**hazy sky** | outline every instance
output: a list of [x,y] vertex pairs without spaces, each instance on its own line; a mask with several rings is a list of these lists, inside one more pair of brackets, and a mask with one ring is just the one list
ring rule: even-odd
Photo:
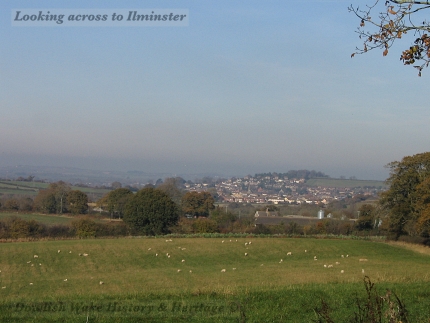
[[[15,1],[5,0],[0,3],[0,139],[0,165],[44,165],[176,173],[215,172],[226,175],[242,175],[260,172],[285,172],[291,169],[314,169],[335,177],[342,175],[366,179],[385,179],[388,173],[384,165],[404,156],[429,151],[430,109],[428,98],[429,68],[420,79],[413,68],[403,66],[399,60],[401,49],[408,47],[410,42],[403,42],[384,58],[381,51],[350,57],[356,46],[362,45],[355,32],[359,22],[347,9],[350,3],[363,4],[372,0],[316,1],[231,1],[161,1]],[[13,9],[187,9],[189,17],[188,26],[178,27],[12,27]]]

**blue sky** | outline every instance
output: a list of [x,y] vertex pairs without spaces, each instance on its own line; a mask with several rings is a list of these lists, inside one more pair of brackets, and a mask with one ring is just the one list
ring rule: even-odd
[[[352,1],[177,1],[2,1],[0,5],[0,114],[0,164],[69,166],[91,169],[184,173],[218,173],[224,175],[243,175],[261,172],[285,172],[291,169],[314,169],[333,176],[355,176],[361,179],[384,179],[389,175],[383,165],[406,156],[427,151],[430,115],[426,91],[430,71],[425,71],[420,79],[414,69],[402,65],[399,58],[402,49],[410,45],[405,41],[392,49],[386,58],[378,51],[350,58],[351,53],[362,44],[355,33],[359,21],[346,9]],[[188,9],[190,23],[185,27],[18,27],[11,25],[12,9]]]

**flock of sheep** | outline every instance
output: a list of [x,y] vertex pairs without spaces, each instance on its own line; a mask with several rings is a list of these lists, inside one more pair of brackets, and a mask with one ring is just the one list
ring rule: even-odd
[[[334,265],[332,264],[324,264],[323,267],[326,268],[333,268],[340,265],[340,262],[336,261]],[[244,243],[246,250],[252,244],[252,240]],[[286,256],[291,256],[293,255],[291,251],[290,251],[286,253]],[[348,253],[345,257],[343,254],[339,256],[342,258],[347,258],[349,257]],[[224,267],[220,270],[223,274],[227,271]],[[359,262],[363,262],[368,261],[367,259],[359,259]],[[317,256],[313,256],[313,260],[317,261],[318,260]],[[343,269],[339,271],[342,274],[346,273]],[[184,250],[187,248],[178,247],[179,250]],[[182,271],[181,269],[177,269],[178,274],[179,273],[183,272]],[[174,240],[170,239],[169,239],[165,241],[167,242],[171,242]],[[248,252],[245,252],[244,255],[246,257],[249,255]],[[165,254],[169,258],[172,256],[168,253]],[[283,263],[283,259],[280,259],[279,264]],[[222,239],[221,243],[225,243],[227,241]],[[184,263],[186,259],[182,259],[181,262]],[[158,257],[159,253],[156,253],[155,256]],[[151,251],[152,248],[148,248],[148,251]],[[364,269],[362,269],[362,274],[364,274]],[[303,251],[306,253],[309,251],[305,250]],[[233,242],[230,238],[229,242]],[[235,242],[239,242],[236,238]],[[236,268],[232,268],[232,270],[236,270]],[[190,273],[192,273],[192,270],[189,270]],[[264,264],[259,265],[263,267]]]
[[[244,243],[247,252],[244,252],[244,256],[247,257],[249,256],[249,248],[252,244],[252,240]],[[336,266],[340,266],[340,262],[338,260],[333,264],[324,264],[323,267],[326,268],[333,268]],[[286,257],[293,257],[293,253],[290,251],[286,253]],[[87,253],[80,253],[78,255],[83,257],[87,257],[90,255]],[[36,265],[32,262],[32,260],[26,262],[32,267]],[[35,254],[33,256],[33,262],[35,259],[39,259],[39,255]],[[165,257],[169,258],[171,257],[171,253],[167,252]],[[225,267],[220,270],[224,274],[227,270]],[[178,247],[178,250],[182,251],[186,250],[186,248]],[[367,262],[367,259],[359,259],[359,262]],[[348,258],[350,255],[343,256],[345,255],[340,255],[341,258]],[[315,255],[312,260],[316,261],[319,259]],[[177,273],[182,273],[182,269],[177,269]],[[282,264],[284,260],[280,258],[279,264]],[[180,263],[184,263],[187,261],[183,258]],[[343,274],[345,272],[342,268],[339,273]],[[62,281],[66,282],[69,280],[65,277]],[[102,285],[105,283],[101,280],[98,284]],[[168,242],[172,242],[172,238],[165,241]],[[158,257],[160,253],[155,253],[155,256]],[[6,286],[2,286],[1,288],[6,290]],[[43,266],[39,261],[38,266]],[[149,248],[147,250],[151,252],[152,248]],[[34,285],[31,281],[28,285]],[[61,253],[61,250],[58,250],[57,253]],[[189,270],[189,273],[193,273],[192,270]],[[225,239],[220,242],[225,243]],[[232,268],[233,272],[237,268]],[[364,269],[362,269],[362,274],[364,274]],[[303,251],[306,253],[309,251],[305,250]],[[229,242],[233,242],[230,238]],[[236,238],[235,242],[239,242]],[[69,250],[69,254],[73,253]],[[263,266],[264,264],[259,265]],[[0,274],[1,276],[1,269]],[[36,263],[37,266],[37,261]]]

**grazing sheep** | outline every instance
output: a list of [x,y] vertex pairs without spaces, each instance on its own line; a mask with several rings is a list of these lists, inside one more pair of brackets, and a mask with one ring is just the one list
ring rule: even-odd
[[245,256],[249,255],[247,254],[249,253],[245,253]]
[[79,252],[79,256],[82,256],[81,252],[80,254]]
[[34,255],[34,258],[38,258],[39,256],[38,255]]
[[283,258],[282,260],[281,258],[279,263],[282,263],[283,262]]
[[34,266],[34,264],[31,264],[31,266]]
[[226,269],[222,269],[221,272],[226,272]]
[[369,260],[367,259],[359,259],[359,262],[366,262]]
[[156,253],[155,255],[157,258],[158,254],[158,253]]
[[186,248],[182,248],[181,250],[186,250]]
[[232,268],[232,270],[236,270],[236,268]]
[[292,255],[292,252],[288,252],[287,255],[287,256]]
[[192,273],[192,270],[191,270],[188,272]]
[[172,256],[168,255],[168,259],[169,258]]
[[365,273],[363,268],[362,270],[362,274],[364,274]]
[[251,242],[249,242],[249,245],[253,243]]
[[232,242],[231,238],[230,241],[231,242]]
[[184,258],[183,260],[182,258],[182,263],[185,262]]
[[344,258],[344,255],[341,255],[342,258]]
[[344,272],[344,270],[341,270],[341,274],[345,273]]
[[60,250],[56,251],[59,253],[62,251]]
[[73,253],[71,252],[73,251],[69,251],[69,254]]
[[328,267],[326,266],[328,265],[324,264],[324,268]]
[[314,259],[318,258],[316,257],[318,256],[314,256]]
[[314,258],[315,262],[317,259],[318,258]]
[[306,250],[303,252],[307,253],[307,250]]
[[177,271],[178,273],[182,271],[180,270],[179,268]]
[[152,250],[150,249],[152,248],[148,248],[148,251]]
[[33,285],[33,283],[29,283],[29,285]]
[[224,243],[224,240],[222,240],[222,243]]
[[332,268],[334,266],[332,265],[328,265],[327,268]]
[[245,245],[246,246],[249,244],[246,242]]
[[31,261],[27,261],[27,264],[31,263]]
[[166,256],[169,256],[169,253],[166,253]]
[[341,263],[337,262],[334,264],[338,265]]
[[105,282],[101,281],[100,280],[99,285],[103,285],[104,283]]
[[349,256],[350,255],[346,255],[347,259]]
[[6,286],[3,286],[2,289],[6,289]]
[[84,253],[83,256],[86,257],[90,254]]
[[40,266],[43,264],[39,263],[39,267]]
[[264,264],[262,264],[259,266],[264,266]]
[[64,282],[67,282],[68,281],[67,277],[65,280],[64,278]]

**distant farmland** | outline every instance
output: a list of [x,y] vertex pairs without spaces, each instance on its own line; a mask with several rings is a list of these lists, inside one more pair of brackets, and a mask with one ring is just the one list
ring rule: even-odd
[[[0,181],[0,195],[19,195],[36,196],[40,189],[46,189],[49,185],[49,183],[32,182],[16,181]],[[85,193],[94,200],[99,199],[111,190],[97,188],[72,186],[71,188],[74,190],[79,190]]]
[[364,187],[387,188],[385,181],[363,180],[343,179],[321,178],[314,178],[306,181],[306,185],[316,187],[320,186],[323,187],[340,187],[349,188]]

